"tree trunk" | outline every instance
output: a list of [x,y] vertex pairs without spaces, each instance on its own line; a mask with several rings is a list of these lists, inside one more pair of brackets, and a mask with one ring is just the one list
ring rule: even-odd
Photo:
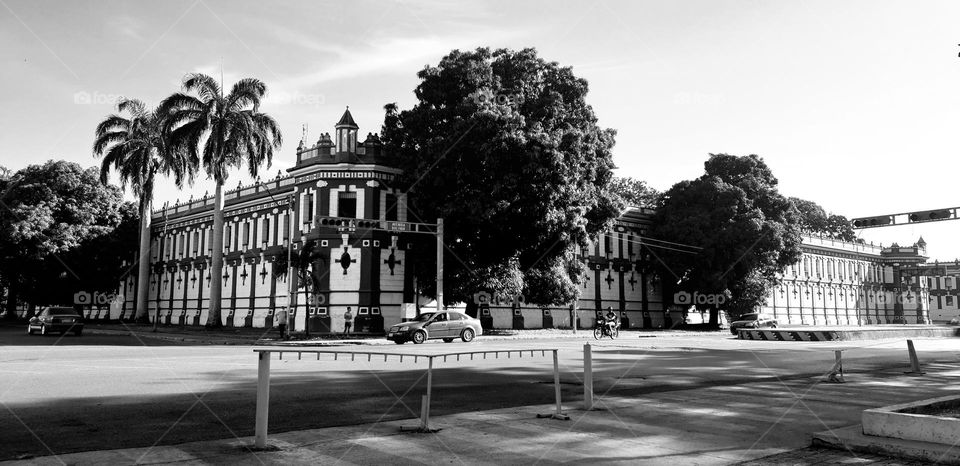
[[17,306],[18,284],[16,279],[13,279],[8,282],[6,309],[6,320],[17,320],[20,318],[17,314]]
[[709,308],[709,323],[712,328],[719,328],[719,309],[715,308]]
[[222,183],[218,182],[215,191],[213,218],[213,230],[210,275],[211,273],[207,327],[218,328],[223,326],[221,315],[221,305],[223,262],[224,224]]
[[466,303],[465,312],[469,316],[474,318],[478,318],[479,308],[478,304],[475,299],[468,299]]
[[135,318],[137,322],[149,322],[148,307],[149,279],[150,263],[150,240],[151,218],[151,203],[141,198],[141,207],[140,212],[141,218],[141,222],[138,264],[137,287],[137,294]]

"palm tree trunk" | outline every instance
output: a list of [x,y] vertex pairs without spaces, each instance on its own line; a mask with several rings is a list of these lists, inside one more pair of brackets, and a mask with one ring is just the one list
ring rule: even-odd
[[138,322],[145,322],[149,321],[148,308],[149,278],[150,262],[150,243],[151,217],[151,203],[145,199],[141,199],[141,209],[140,207],[141,224],[139,250],[139,257],[137,281],[137,295],[135,319]]
[[221,315],[221,305],[223,262],[224,225],[223,202],[222,183],[217,182],[214,201],[212,247],[211,258],[209,304],[208,317],[206,327],[218,328],[223,326]]

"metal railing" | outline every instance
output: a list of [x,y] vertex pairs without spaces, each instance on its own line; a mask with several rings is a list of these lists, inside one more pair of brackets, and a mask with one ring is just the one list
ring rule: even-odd
[[519,359],[527,355],[531,357],[544,357],[551,352],[553,359],[554,387],[556,408],[556,412],[539,417],[549,417],[559,419],[569,419],[562,412],[559,370],[558,349],[491,350],[441,353],[437,354],[418,354],[391,352],[353,351],[306,349],[274,349],[253,349],[258,355],[258,374],[255,425],[255,448],[266,448],[270,391],[270,361],[273,353],[277,353],[281,361],[284,353],[296,353],[298,360],[302,360],[304,354],[315,354],[318,361],[321,355],[333,355],[333,362],[348,357],[355,362],[359,356],[361,360],[366,356],[366,362],[371,362],[382,357],[384,362],[388,362],[390,358],[396,358],[402,363],[405,358],[412,358],[414,363],[418,363],[421,358],[427,360],[427,383],[426,392],[422,399],[420,425],[416,430],[422,432],[436,432],[430,428],[429,419],[434,361],[440,357],[444,363],[454,357],[458,362],[469,355],[469,360],[474,360],[481,356],[485,361],[491,354],[493,359],[499,359],[502,353],[508,360],[515,354]]

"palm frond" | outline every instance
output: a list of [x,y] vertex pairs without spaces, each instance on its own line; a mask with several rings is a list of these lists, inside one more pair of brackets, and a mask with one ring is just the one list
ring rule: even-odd
[[183,89],[187,91],[196,91],[203,101],[217,100],[221,99],[222,93],[219,85],[215,79],[207,75],[200,73],[193,73],[185,76],[182,85]]

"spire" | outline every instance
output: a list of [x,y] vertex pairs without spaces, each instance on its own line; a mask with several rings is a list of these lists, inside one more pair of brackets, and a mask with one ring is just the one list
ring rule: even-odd
[[926,244],[927,244],[923,238],[921,235],[916,245],[922,248],[925,248]]
[[347,106],[345,112],[341,118],[336,125],[337,128],[344,127],[358,128],[358,126],[355,122],[349,110],[349,106]]

